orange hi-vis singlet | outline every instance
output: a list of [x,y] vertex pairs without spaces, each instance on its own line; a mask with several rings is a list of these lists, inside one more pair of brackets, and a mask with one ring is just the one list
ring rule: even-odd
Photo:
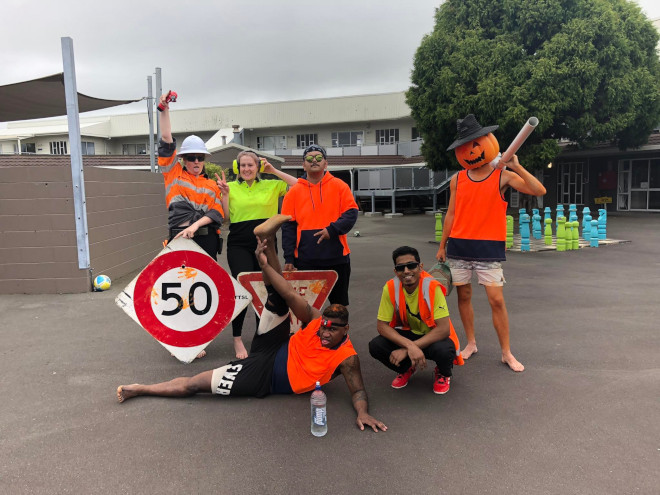
[[500,191],[501,178],[502,170],[493,169],[490,175],[481,181],[475,181],[470,178],[466,169],[458,173],[455,196],[454,217],[446,252],[448,258],[476,261],[505,261],[506,227],[506,217],[507,203],[503,198]]
[[336,349],[330,349],[322,346],[318,333],[323,318],[319,317],[311,322],[304,328],[295,333],[289,340],[287,368],[287,373],[292,391],[297,394],[306,392],[314,389],[317,380],[322,385],[329,382],[336,368],[347,358],[357,354],[348,336]]
[[[418,296],[419,294],[418,307],[422,321],[430,328],[437,326],[433,316],[433,302],[435,299],[435,292],[439,286],[445,296],[447,292],[446,288],[436,280],[426,271],[422,271],[420,278]],[[393,278],[387,282],[388,291],[394,310],[393,318],[389,325],[393,328],[398,326],[405,330],[410,330],[408,323],[407,311],[405,302],[404,289],[398,278]],[[459,365],[463,365],[464,361],[460,353],[460,344],[452,322],[449,319],[450,329],[450,333],[449,338],[453,341],[456,352],[456,356],[454,360],[454,364]],[[399,303],[404,300],[403,304]]]
[[[209,216],[216,224],[220,225],[224,217],[221,200],[221,193],[217,185],[216,181],[208,179],[201,175],[197,177],[187,172],[177,159],[176,153],[167,157],[158,156],[158,164],[164,177],[166,194],[166,203],[170,213],[178,207],[180,211],[190,211],[188,220],[192,223],[203,216]],[[177,225],[169,225],[173,227]]]

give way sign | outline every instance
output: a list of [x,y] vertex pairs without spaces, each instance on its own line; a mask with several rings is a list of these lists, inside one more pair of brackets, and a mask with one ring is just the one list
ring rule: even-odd
[[192,240],[180,238],[169,243],[116,298],[116,304],[182,362],[189,363],[251,302],[251,295]]
[[[311,306],[321,310],[338,278],[337,273],[333,270],[303,270],[284,272],[281,274]],[[267,293],[261,272],[243,272],[238,275],[238,281],[251,295],[253,308],[260,317],[267,298]],[[291,312],[292,326],[293,332],[297,331],[301,325],[299,320]]]

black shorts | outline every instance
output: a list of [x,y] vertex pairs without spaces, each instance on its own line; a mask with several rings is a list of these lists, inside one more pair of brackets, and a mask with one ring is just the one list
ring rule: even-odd
[[271,393],[271,387],[273,376],[273,369],[277,352],[288,342],[290,335],[290,322],[287,305],[281,297],[268,286],[269,295],[261,317],[258,330],[253,339],[249,354],[247,358],[230,362],[229,364],[213,371],[212,382],[212,393],[222,395],[263,397]]

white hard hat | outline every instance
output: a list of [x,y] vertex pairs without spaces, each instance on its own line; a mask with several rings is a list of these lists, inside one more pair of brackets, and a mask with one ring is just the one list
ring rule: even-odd
[[204,142],[201,138],[195,135],[190,135],[183,141],[181,147],[178,152],[178,155],[192,154],[197,153],[209,155],[211,154],[208,152]]

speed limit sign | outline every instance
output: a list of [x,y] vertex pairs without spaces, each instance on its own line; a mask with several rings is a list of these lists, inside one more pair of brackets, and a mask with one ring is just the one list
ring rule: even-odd
[[116,303],[150,334],[180,360],[189,363],[251,302],[251,295],[193,241],[188,239],[178,239],[171,242],[116,298]]

